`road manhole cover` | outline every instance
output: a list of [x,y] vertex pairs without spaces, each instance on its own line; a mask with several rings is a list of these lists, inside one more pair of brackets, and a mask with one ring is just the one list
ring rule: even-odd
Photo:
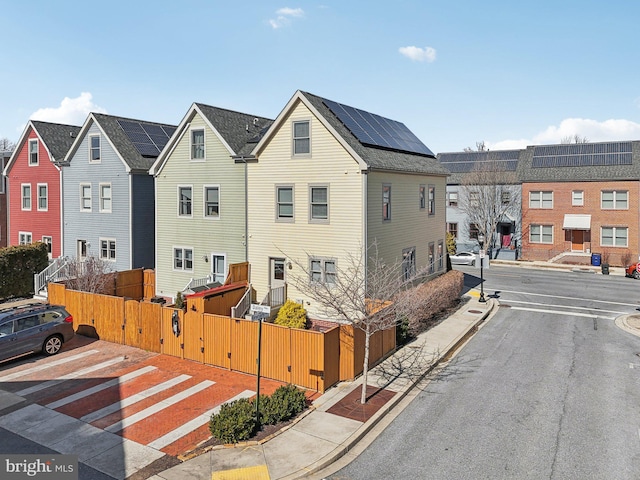
[[480,314],[484,312],[477,310],[476,310],[468,310],[469,313],[476,314]]

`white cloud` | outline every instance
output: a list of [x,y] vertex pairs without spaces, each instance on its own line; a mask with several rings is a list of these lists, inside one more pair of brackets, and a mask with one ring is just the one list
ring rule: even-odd
[[275,19],[270,19],[269,23],[273,29],[277,29],[288,25],[291,23],[291,19],[304,17],[304,13],[303,9],[299,8],[293,8],[286,7],[278,9],[276,12],[277,16]]
[[493,142],[486,142],[491,150],[520,149],[531,145],[550,144],[559,144],[564,138],[576,136],[585,137],[590,142],[620,141],[640,139],[640,124],[632,121],[621,119],[611,119],[601,122],[589,119],[573,118],[568,118],[561,121],[559,125],[551,125],[530,139],[510,139]]
[[82,92],[79,97],[73,98],[66,97],[61,101],[60,106],[55,108],[49,107],[39,109],[30,116],[30,119],[45,121],[56,123],[80,125],[84,122],[88,114],[92,112],[106,113],[105,109],[94,104],[92,98],[92,94],[88,92]]
[[432,63],[436,58],[436,50],[431,47],[426,47],[422,48],[414,46],[409,46],[405,47],[399,47],[399,53],[408,58],[414,61]]

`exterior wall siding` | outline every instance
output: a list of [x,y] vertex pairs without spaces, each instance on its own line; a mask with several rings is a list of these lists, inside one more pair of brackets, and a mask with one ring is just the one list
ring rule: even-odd
[[132,268],[154,268],[155,264],[155,213],[154,190],[154,181],[153,177],[147,174],[131,174],[132,196],[132,251],[133,255],[132,264]]
[[[294,275],[303,275],[296,261],[308,268],[309,255],[336,260],[339,268],[345,268],[347,251],[356,257],[364,246],[363,229],[363,176],[357,163],[304,104],[298,103],[260,154],[258,163],[249,164],[249,209],[249,260],[251,264],[251,282],[256,292],[257,301],[261,301],[268,292],[270,281],[269,258],[285,258],[291,262],[291,269],[285,269],[285,280]],[[329,189],[329,220],[325,223],[314,223],[309,221],[309,185],[327,185]],[[311,154],[303,156],[292,156],[292,122],[296,120],[310,120]],[[294,189],[294,218],[292,222],[276,221],[276,185],[291,185]],[[295,300],[305,299],[311,303],[305,305],[311,315],[319,316],[317,306],[289,284],[288,297]]]
[[[70,166],[65,167],[63,178],[64,212],[64,254],[73,258],[77,256],[77,240],[86,240],[89,244],[88,255],[99,256],[100,251],[99,238],[116,239],[116,261],[112,263],[115,270],[126,270],[132,268],[130,233],[130,193],[129,176],[122,161],[107,139],[94,122],[88,130],[71,159]],[[89,152],[88,148],[89,136],[93,134],[101,134],[101,161],[97,163],[89,163]],[[112,209],[110,213],[99,211],[100,194],[99,188],[100,183],[111,183]],[[80,207],[80,183],[91,184],[91,212],[83,212]]]
[[[596,182],[530,183],[523,184],[522,197],[523,218],[522,241],[522,255],[523,259],[546,261],[563,252],[572,252],[571,230],[563,230],[564,214],[591,214],[591,232],[584,238],[584,253],[600,253],[613,266],[623,266],[637,259],[640,252],[639,229],[640,184],[636,181],[602,181]],[[601,247],[601,230],[602,226],[609,227],[628,227],[628,247]],[[601,192],[604,190],[628,191],[628,208],[616,210],[601,208]],[[553,209],[529,208],[529,197],[531,191],[553,191]],[[551,225],[553,229],[553,243],[531,243],[531,225]],[[584,199],[583,206],[572,206],[572,191],[583,191]]]
[[[7,246],[8,234],[8,197],[9,199],[7,183],[5,177],[0,174],[0,248]],[[10,152],[0,152],[0,167],[3,171],[10,157]]]
[[[226,255],[226,265],[246,261],[244,238],[245,230],[244,165],[235,163],[227,149],[202,118],[196,114],[189,127],[205,127],[205,161],[190,161],[190,133],[188,128],[182,136],[159,174],[155,178],[156,192],[157,244],[156,263],[156,294],[172,298],[187,285],[191,278],[203,278],[212,273],[211,253]],[[219,186],[220,215],[218,219],[204,218],[204,185]],[[193,249],[193,271],[180,271],[173,268],[173,247],[187,247]],[[178,217],[178,185],[191,186],[193,194],[192,217]]]
[[[22,144],[8,176],[9,206],[9,229],[7,240],[7,245],[19,245],[19,232],[31,232],[33,242],[41,241],[44,235],[52,238],[52,257],[55,258],[61,255],[61,222],[60,171],[51,161],[47,150],[32,128],[27,135],[28,139]],[[38,165],[30,166],[28,157],[29,139],[38,139]],[[47,211],[38,211],[38,184],[47,184]],[[22,184],[31,184],[31,211],[22,210]]]

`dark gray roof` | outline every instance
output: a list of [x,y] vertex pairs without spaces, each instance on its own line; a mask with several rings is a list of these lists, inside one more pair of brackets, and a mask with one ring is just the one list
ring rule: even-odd
[[477,168],[484,164],[494,164],[497,171],[512,172],[516,171],[520,154],[522,150],[499,150],[495,151],[480,151],[462,152],[440,153],[436,156],[441,164],[452,173],[448,180],[448,184],[460,184],[466,174],[473,171]]
[[33,120],[31,122],[34,128],[46,146],[51,156],[51,160],[55,162],[59,162],[63,160],[76,139],[81,127]]
[[176,126],[121,117],[98,113],[91,113],[104,132],[109,138],[114,147],[118,150],[122,158],[129,166],[134,171],[148,171],[155,161],[157,157],[142,156],[135,147],[129,137],[124,131],[117,120],[138,122],[142,124],[157,125],[174,129]]
[[522,182],[554,182],[577,181],[640,180],[640,142],[634,141],[626,142],[601,142],[595,143],[530,146],[522,153],[518,171],[518,175]]
[[414,154],[376,147],[362,144],[325,104],[325,99],[306,92],[300,92],[326,120],[358,155],[371,169],[437,175],[448,175],[448,171],[442,167],[434,156]]
[[273,122],[273,120],[258,116],[228,110],[199,103],[195,103],[202,113],[224,139],[236,155],[248,154]]

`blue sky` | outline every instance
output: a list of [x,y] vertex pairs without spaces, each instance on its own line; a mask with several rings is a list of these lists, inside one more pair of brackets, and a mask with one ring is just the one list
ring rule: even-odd
[[434,152],[458,151],[484,140],[491,149],[520,148],[530,144],[559,143],[565,137],[578,134],[592,141],[640,139],[640,51],[637,35],[640,2],[581,0],[496,1],[332,1],[168,1],[118,0],[106,2],[0,0],[2,19],[2,55],[0,135],[16,142],[29,118],[80,125],[91,111],[177,125],[194,101],[274,119],[298,89],[403,122]]

